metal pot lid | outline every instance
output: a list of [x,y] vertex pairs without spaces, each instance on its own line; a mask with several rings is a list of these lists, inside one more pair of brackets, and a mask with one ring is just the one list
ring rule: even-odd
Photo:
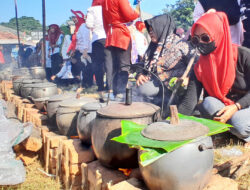
[[141,132],[142,135],[147,138],[155,140],[164,141],[181,141],[194,139],[198,137],[206,135],[209,131],[209,129],[205,126],[197,122],[192,121],[188,120],[181,120],[179,124],[177,125],[173,125],[166,121],[167,122],[159,122],[153,123],[148,126],[143,130]]
[[77,98],[73,98],[62,101],[59,105],[59,107],[75,108],[79,108],[79,111],[81,107],[87,103],[92,102],[97,102],[97,100],[93,98],[87,97],[82,97],[78,99]]
[[32,84],[32,87],[35,88],[45,88],[52,87],[56,87],[56,84],[49,82],[46,82],[42,83],[36,83]]
[[76,97],[76,94],[74,93],[66,93],[64,94],[59,94],[51,96],[48,101],[50,102],[54,102],[61,101],[71,98]]
[[123,103],[114,103],[102,108],[97,111],[97,114],[103,117],[121,119],[140,118],[141,117],[151,116],[159,110],[161,109],[157,106],[149,103],[139,102],[134,102],[130,105],[126,105]]

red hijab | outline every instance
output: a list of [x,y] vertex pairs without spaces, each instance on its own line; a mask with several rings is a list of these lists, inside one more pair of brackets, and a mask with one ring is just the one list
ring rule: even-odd
[[[49,26],[48,34],[48,38],[50,43],[50,45],[55,45],[61,34],[62,33],[59,26],[55,24],[53,24]],[[52,28],[56,29],[55,30],[55,31],[53,34],[51,31]]]
[[142,32],[144,28],[145,29],[146,28],[145,23],[141,21],[137,21],[135,24],[136,27],[138,31]]
[[194,69],[197,79],[202,83],[205,89],[209,95],[218,99],[222,101],[226,105],[230,105],[234,103],[234,102],[226,97],[233,84],[235,80],[236,74],[236,68],[238,52],[238,46],[233,44],[232,44],[228,20],[226,14],[222,12],[211,12],[203,15],[192,27],[191,34],[194,35],[194,31],[197,25],[201,26],[202,28],[206,30],[209,35],[215,42],[216,48],[213,52],[206,56],[201,55],[199,60]]
[[5,61],[2,51],[0,49],[0,64],[4,64],[5,62]]
[[103,5],[101,4],[105,1],[103,0],[93,0],[92,5],[93,6],[98,6]]
[[75,11],[71,9],[71,11],[76,17],[78,21],[75,25],[75,29],[73,34],[72,36],[72,40],[67,52],[71,51],[75,51],[77,41],[76,36],[77,33],[80,27],[84,22],[85,24],[84,14],[80,11]]

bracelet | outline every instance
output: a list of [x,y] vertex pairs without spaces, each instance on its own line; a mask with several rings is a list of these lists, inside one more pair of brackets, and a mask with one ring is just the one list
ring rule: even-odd
[[236,106],[239,111],[240,109],[240,105],[239,107],[238,103],[235,103],[235,107]]

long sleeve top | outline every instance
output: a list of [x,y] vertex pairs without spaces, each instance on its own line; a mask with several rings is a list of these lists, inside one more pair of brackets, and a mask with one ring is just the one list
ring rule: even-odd
[[93,6],[89,8],[87,12],[86,26],[92,31],[92,43],[96,41],[97,40],[101,39],[105,39],[106,38],[106,34],[103,25],[102,8],[102,6]]
[[[246,108],[250,106],[250,49],[245,48],[240,46],[238,49],[238,57],[236,69],[236,77],[233,85],[230,91],[227,96],[228,98],[233,99],[233,100],[241,105],[242,109]],[[188,87],[187,92],[181,103],[178,108],[179,112],[183,114],[190,115],[192,114],[198,102],[203,87],[202,83],[198,81],[194,73],[194,71],[191,75]],[[205,94],[207,94],[206,91]]]
[[70,35],[65,35],[62,46],[61,51],[61,52],[63,59],[66,59],[70,57],[67,55],[67,51],[71,43]]
[[91,53],[92,52],[91,39],[91,35],[90,30],[85,26],[87,25],[83,23],[80,27],[76,35],[77,41],[76,46],[76,50],[79,50],[82,54],[84,50],[87,49],[88,53]]
[[[240,45],[241,45],[244,39],[243,34],[243,25],[241,19],[240,19],[238,23],[234,25],[230,25],[230,30],[231,34],[232,42],[233,43]],[[205,11],[201,3],[198,1],[196,4],[193,14],[193,19],[195,23],[205,12]],[[238,4],[240,4],[240,0],[236,0],[238,1]]]
[[57,77],[63,79],[70,79],[74,78],[72,74],[71,69],[72,66],[69,60],[68,63],[67,61],[61,69],[60,72],[56,74]]
[[61,34],[58,39],[56,43],[57,47],[55,47],[53,53],[52,50],[52,46],[51,48],[49,44],[48,49],[51,55],[58,53],[61,53],[61,47],[63,42],[64,36],[65,35]]
[[140,16],[139,15],[136,11],[132,9],[128,0],[104,0],[103,7],[102,5],[103,11],[103,18],[104,28],[107,36],[106,41],[106,46],[110,46],[117,47],[122,49],[127,50],[131,39],[130,33],[126,25],[125,24],[134,20],[138,18]]

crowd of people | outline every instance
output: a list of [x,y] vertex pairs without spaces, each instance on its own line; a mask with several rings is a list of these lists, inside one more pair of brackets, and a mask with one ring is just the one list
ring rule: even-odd
[[[231,132],[239,138],[250,143],[250,49],[250,3],[246,0],[199,0],[196,4],[193,15],[194,23],[189,32],[177,27],[173,17],[167,14],[159,15],[144,21],[140,21],[140,11],[138,6],[134,10],[130,5],[128,0],[93,0],[92,6],[88,10],[86,16],[80,11],[71,10],[72,18],[75,25],[74,31],[62,31],[58,25],[54,24],[50,25],[46,39],[46,71],[48,80],[63,86],[75,84],[78,92],[90,87],[96,82],[98,92],[101,100],[105,102],[105,93],[113,94],[114,100],[118,101],[123,99],[130,75],[132,71],[136,73],[136,92],[146,101],[160,106],[164,97],[164,105],[167,105],[173,90],[173,85],[184,73],[191,58],[195,58],[195,63],[177,94],[172,103],[178,105],[179,112],[188,115],[193,115],[197,110],[201,117],[209,118],[224,123],[229,123],[233,125]],[[24,66],[31,66],[40,54],[43,43],[39,43],[34,50],[19,51],[19,55],[24,54],[22,62]],[[136,65],[133,70],[131,65]],[[168,109],[163,111],[167,113]]]

